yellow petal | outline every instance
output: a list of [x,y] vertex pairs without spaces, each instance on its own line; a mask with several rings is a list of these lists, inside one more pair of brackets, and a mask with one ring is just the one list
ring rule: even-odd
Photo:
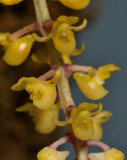
[[83,22],[80,26],[70,26],[70,29],[74,31],[79,31],[83,30],[86,26],[87,24],[87,20],[85,18]]
[[1,3],[5,5],[14,5],[22,1],[23,0],[0,0],[0,4]]
[[17,112],[24,112],[32,110],[35,106],[34,105],[30,103],[27,103],[17,108],[16,109]]
[[103,123],[109,120],[112,115],[112,113],[108,111],[103,111],[94,117],[94,121],[97,123]]
[[76,56],[81,54],[85,49],[85,44],[83,42],[80,49],[75,49],[73,53],[72,52],[70,56]]
[[56,22],[54,22],[60,24],[65,22],[66,23],[70,25],[72,25],[78,22],[79,20],[79,18],[75,16],[68,16],[70,17],[66,16],[63,15],[58,17]]
[[119,70],[121,69],[117,66],[113,64],[109,64],[102,66],[97,69],[96,73],[99,78],[105,80],[103,79],[107,79],[110,78],[111,74],[112,73],[118,70]]
[[100,124],[94,123],[94,132],[92,138],[94,140],[98,141],[102,138],[103,132],[103,128]]
[[28,77],[23,77],[21,78],[20,78],[18,82],[11,87],[11,89],[15,91],[19,91],[24,90],[27,83],[41,82],[39,80],[34,77],[26,78]]
[[77,10],[79,10],[87,7],[90,2],[90,0],[59,0],[61,3],[67,7]]
[[17,112],[28,112],[30,116],[36,116],[40,114],[41,112],[41,110],[40,110],[35,106],[31,103],[27,103],[17,108],[16,109]]
[[121,70],[119,69],[121,68],[113,64],[106,64],[108,65],[104,65],[98,68],[97,72],[113,72],[117,70]]
[[[100,108],[99,110],[103,107],[102,106],[101,104],[97,104],[85,102],[83,104],[82,102],[79,106],[72,110],[71,114],[71,118],[75,118],[80,112],[85,111],[89,111],[90,113],[90,111],[95,109]],[[93,114],[96,112],[91,112],[90,115],[93,113]],[[101,112],[99,112],[99,113],[100,113]]]
[[38,160],[65,160],[69,154],[69,152],[67,151],[58,151],[54,149],[47,147],[43,148],[42,150],[38,152],[37,157]]

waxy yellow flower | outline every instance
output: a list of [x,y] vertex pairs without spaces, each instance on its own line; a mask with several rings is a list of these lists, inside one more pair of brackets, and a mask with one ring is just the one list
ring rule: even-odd
[[69,151],[58,151],[49,147],[46,147],[44,148],[40,151],[38,152],[37,157],[38,160],[64,160],[68,157],[69,153]]
[[83,23],[82,25],[77,27],[73,26],[71,26],[79,21],[78,17],[69,16],[71,17],[69,17],[65,16],[61,16],[57,18],[56,22],[54,22],[53,27],[51,33],[50,33],[45,37],[38,37],[34,32],[33,36],[35,39],[36,40],[40,42],[44,42],[52,38],[55,48],[61,53],[65,55],[71,56],[69,55],[71,54],[75,51],[76,47],[76,42],[73,31],[79,31],[86,27],[87,23],[87,21],[85,18]]
[[56,127],[55,123],[53,123],[53,118],[57,119],[58,121],[59,117],[59,107],[60,109],[59,103],[53,105],[51,108],[43,110],[38,109],[37,107],[30,103],[28,103],[24,104],[24,105],[17,108],[16,111],[20,112],[24,112],[28,111],[29,115],[33,117],[33,120],[35,124],[35,129],[42,134],[48,134],[54,131]]
[[19,3],[24,0],[0,0],[0,4],[1,3],[5,5],[14,5]]
[[[76,108],[72,110],[70,117],[68,121],[62,122],[55,120],[53,121],[59,126],[63,126],[68,124],[72,124],[72,128],[75,136],[81,140],[87,140],[91,139],[96,140],[100,140],[102,136],[103,132],[102,128],[101,123],[105,122],[110,118],[112,114],[110,112],[106,111],[102,111],[102,104],[96,104],[84,102],[85,103],[82,103]],[[91,111],[96,109],[97,109],[98,109],[97,111],[93,112]]]
[[3,45],[4,47],[5,53],[3,57],[3,59],[6,63],[10,65],[15,66],[19,65],[25,61],[29,54],[33,43],[34,41],[33,37],[31,35],[27,35],[16,40],[16,39],[11,38],[11,36],[7,33],[0,33],[0,45]]
[[54,131],[56,127],[56,125],[53,121],[54,118],[58,120],[59,118],[59,111],[58,104],[55,104],[50,108],[42,111],[41,114],[36,117],[35,118],[35,129],[39,132],[43,134],[48,134]]
[[57,69],[56,74],[53,79],[52,79],[48,81],[40,80],[36,78],[32,77],[26,78],[28,77],[25,77],[21,78],[18,82],[11,87],[11,89],[17,91],[24,90],[24,89],[30,94],[30,98],[33,102],[33,104],[37,107],[42,110],[50,108],[54,103],[56,99],[57,94],[56,91],[56,81],[58,81],[58,79],[59,79],[61,75],[61,71]]
[[119,70],[121,69],[113,64],[108,64],[103,66],[102,66],[97,69],[96,71],[91,67],[89,67],[88,72],[88,74],[83,73],[79,72],[74,73],[73,76],[77,83],[80,89],[84,95],[88,98],[93,100],[97,100],[103,98],[108,92],[103,86],[103,84],[106,82],[103,80],[110,78],[112,72],[117,71],[115,70]]
[[113,148],[111,149],[110,149],[104,152],[96,153],[90,153],[88,156],[90,160],[124,160],[124,154],[120,151],[114,148]]
[[78,10],[85,8],[89,5],[90,1],[91,0],[57,0],[59,1],[64,5],[69,8],[73,9]]

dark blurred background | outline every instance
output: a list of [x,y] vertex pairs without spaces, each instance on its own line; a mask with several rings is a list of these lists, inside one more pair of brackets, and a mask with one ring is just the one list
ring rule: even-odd
[[[104,125],[104,135],[102,140],[111,146],[119,149],[123,151],[127,158],[127,145],[126,134],[127,136],[126,114],[127,110],[126,105],[126,100],[127,98],[126,93],[127,87],[126,83],[127,79],[127,53],[126,49],[127,43],[127,17],[126,19],[127,12],[126,8],[127,4],[126,0],[118,1],[120,0],[91,0],[89,7],[81,11],[75,11],[66,8],[59,3],[48,0],[49,7],[53,20],[61,14],[79,16],[81,21],[82,21],[84,17],[88,19],[88,24],[85,30],[80,32],[76,33],[77,43],[77,47],[80,47],[81,43],[85,41],[86,49],[82,55],[73,58],[73,63],[81,65],[90,65],[97,67],[109,63],[113,63],[117,65],[121,68],[121,72],[116,72],[106,83],[105,87],[110,91],[108,95],[99,101],[94,101],[95,103],[102,102],[105,110],[109,110],[114,114],[109,122]],[[35,64],[30,57],[21,65],[17,67],[11,67],[6,64],[0,59],[0,114],[1,112],[0,121],[0,160],[7,160],[11,159],[16,160],[36,160],[36,154],[42,147],[51,143],[66,132],[59,127],[50,135],[41,135],[34,130],[34,125],[31,118],[27,113],[16,113],[14,109],[28,101],[28,95],[24,92],[12,92],[10,88],[20,77],[27,76],[35,76],[37,77],[49,69],[49,66],[45,64]],[[6,6],[0,5],[0,32],[12,32],[34,21],[35,17],[33,4],[31,0],[23,0],[25,1],[15,6]],[[72,93],[77,106],[84,101],[92,102],[82,95],[73,79],[70,80]],[[35,43],[31,53],[35,53],[41,57],[44,46]],[[0,58],[5,53],[0,47]],[[63,146],[72,151],[70,144]],[[72,152],[69,158],[74,159],[74,155]],[[94,151],[92,147],[90,151]]]

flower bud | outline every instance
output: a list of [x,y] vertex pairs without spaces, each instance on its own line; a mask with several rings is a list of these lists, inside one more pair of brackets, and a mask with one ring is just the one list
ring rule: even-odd
[[15,66],[19,65],[25,61],[29,54],[33,43],[34,41],[34,40],[31,35],[27,35],[23,37],[16,40],[13,41],[15,42],[11,42],[6,45],[5,49],[5,53],[3,57],[3,59],[6,63],[10,65]]
[[58,151],[54,149],[47,147],[44,148],[40,151],[38,152],[37,157],[38,160],[64,160],[68,157],[69,153],[69,151]]

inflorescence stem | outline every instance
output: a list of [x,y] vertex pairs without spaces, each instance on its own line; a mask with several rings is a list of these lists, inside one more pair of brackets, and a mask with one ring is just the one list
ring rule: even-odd
[[[66,73],[66,68],[61,54],[57,51],[56,50],[53,44],[52,40],[51,40],[46,43],[47,45],[48,50],[52,65],[54,65],[51,67],[56,67],[62,71],[62,74],[60,79],[57,84],[58,91],[61,104],[63,108],[65,115],[66,119],[70,118],[69,117],[69,115],[67,113],[67,108],[71,106],[75,106],[74,102],[71,95],[70,89],[67,72]],[[39,30],[42,36],[45,36],[46,34],[45,30],[44,29],[44,23],[49,20],[51,20],[50,17],[49,12],[47,6],[46,0],[33,0],[34,2],[36,12],[37,22],[39,26]],[[75,150],[77,154],[77,160],[88,160],[87,151],[87,147],[84,147],[81,142],[77,139],[76,140],[74,143],[73,142]],[[71,129],[69,128],[68,129],[71,133]],[[57,142],[53,145],[56,145],[57,147]],[[41,76],[40,78],[42,78]],[[58,143],[59,145],[59,142]]]

